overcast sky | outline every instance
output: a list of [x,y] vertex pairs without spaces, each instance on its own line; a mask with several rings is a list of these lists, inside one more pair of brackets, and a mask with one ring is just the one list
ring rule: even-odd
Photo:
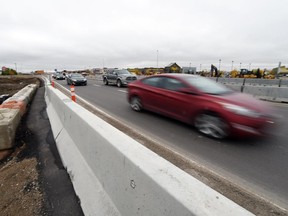
[[58,70],[68,70],[109,67],[127,68],[136,67],[164,67],[174,61],[180,66],[192,66],[203,69],[209,69],[211,64],[222,69],[230,70],[232,66],[232,60],[235,68],[248,68],[251,63],[251,69],[259,67],[268,68],[277,67],[280,60],[284,66],[288,64],[288,0],[102,0],[51,0],[47,1],[35,0],[2,0],[0,10],[0,65],[12,68],[17,67],[18,71],[30,71],[41,69],[49,71]]

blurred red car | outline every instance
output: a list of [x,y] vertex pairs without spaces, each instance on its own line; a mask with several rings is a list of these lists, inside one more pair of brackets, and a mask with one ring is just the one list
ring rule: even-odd
[[141,79],[133,82],[128,85],[128,100],[132,109],[136,111],[147,110],[164,115],[195,126],[198,131],[210,137],[221,139],[230,136],[258,136],[266,134],[266,129],[271,127],[274,123],[273,110],[269,105],[262,101],[255,99],[251,96],[233,91],[222,85],[210,79],[195,75],[181,74],[161,74],[147,77]]

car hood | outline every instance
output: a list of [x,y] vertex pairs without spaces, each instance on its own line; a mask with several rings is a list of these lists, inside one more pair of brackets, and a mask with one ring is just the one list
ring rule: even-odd
[[250,95],[244,93],[234,92],[233,93],[221,95],[221,96],[216,95],[212,95],[210,96],[216,99],[219,103],[223,102],[224,103],[228,103],[236,105],[245,107],[253,110],[259,112],[267,114],[272,114],[274,113],[274,109],[268,103],[255,98]]

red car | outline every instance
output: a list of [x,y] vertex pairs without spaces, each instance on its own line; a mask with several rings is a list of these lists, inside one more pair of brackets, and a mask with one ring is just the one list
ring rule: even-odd
[[255,99],[251,96],[231,90],[224,86],[210,79],[195,75],[183,74],[161,74],[147,77],[141,79],[133,82],[128,85],[128,100],[132,109],[136,111],[147,110],[164,115],[195,126],[198,131],[210,137],[221,139],[230,136],[249,136],[262,135],[266,134],[266,130],[274,124],[273,111],[269,105],[262,101]]

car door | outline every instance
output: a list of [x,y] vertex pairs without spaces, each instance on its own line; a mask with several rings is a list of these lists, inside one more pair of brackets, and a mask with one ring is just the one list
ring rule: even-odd
[[161,88],[161,94],[163,99],[159,105],[160,108],[162,113],[170,117],[177,119],[181,121],[188,121],[190,113],[191,105],[190,106],[192,99],[193,95],[185,93],[180,90],[187,88],[186,84],[182,82],[182,81],[175,78],[167,77],[163,80],[163,85]]
[[146,110],[147,109],[157,113],[162,112],[161,110],[161,106],[163,99],[163,94],[161,93],[162,89],[161,87],[163,84],[163,77],[157,76],[153,77],[148,77],[142,80],[143,85],[142,88],[143,88],[141,91],[141,99]]
[[115,74],[118,74],[114,71],[109,71],[107,75],[107,78],[109,82],[115,84],[116,83],[117,75]]

